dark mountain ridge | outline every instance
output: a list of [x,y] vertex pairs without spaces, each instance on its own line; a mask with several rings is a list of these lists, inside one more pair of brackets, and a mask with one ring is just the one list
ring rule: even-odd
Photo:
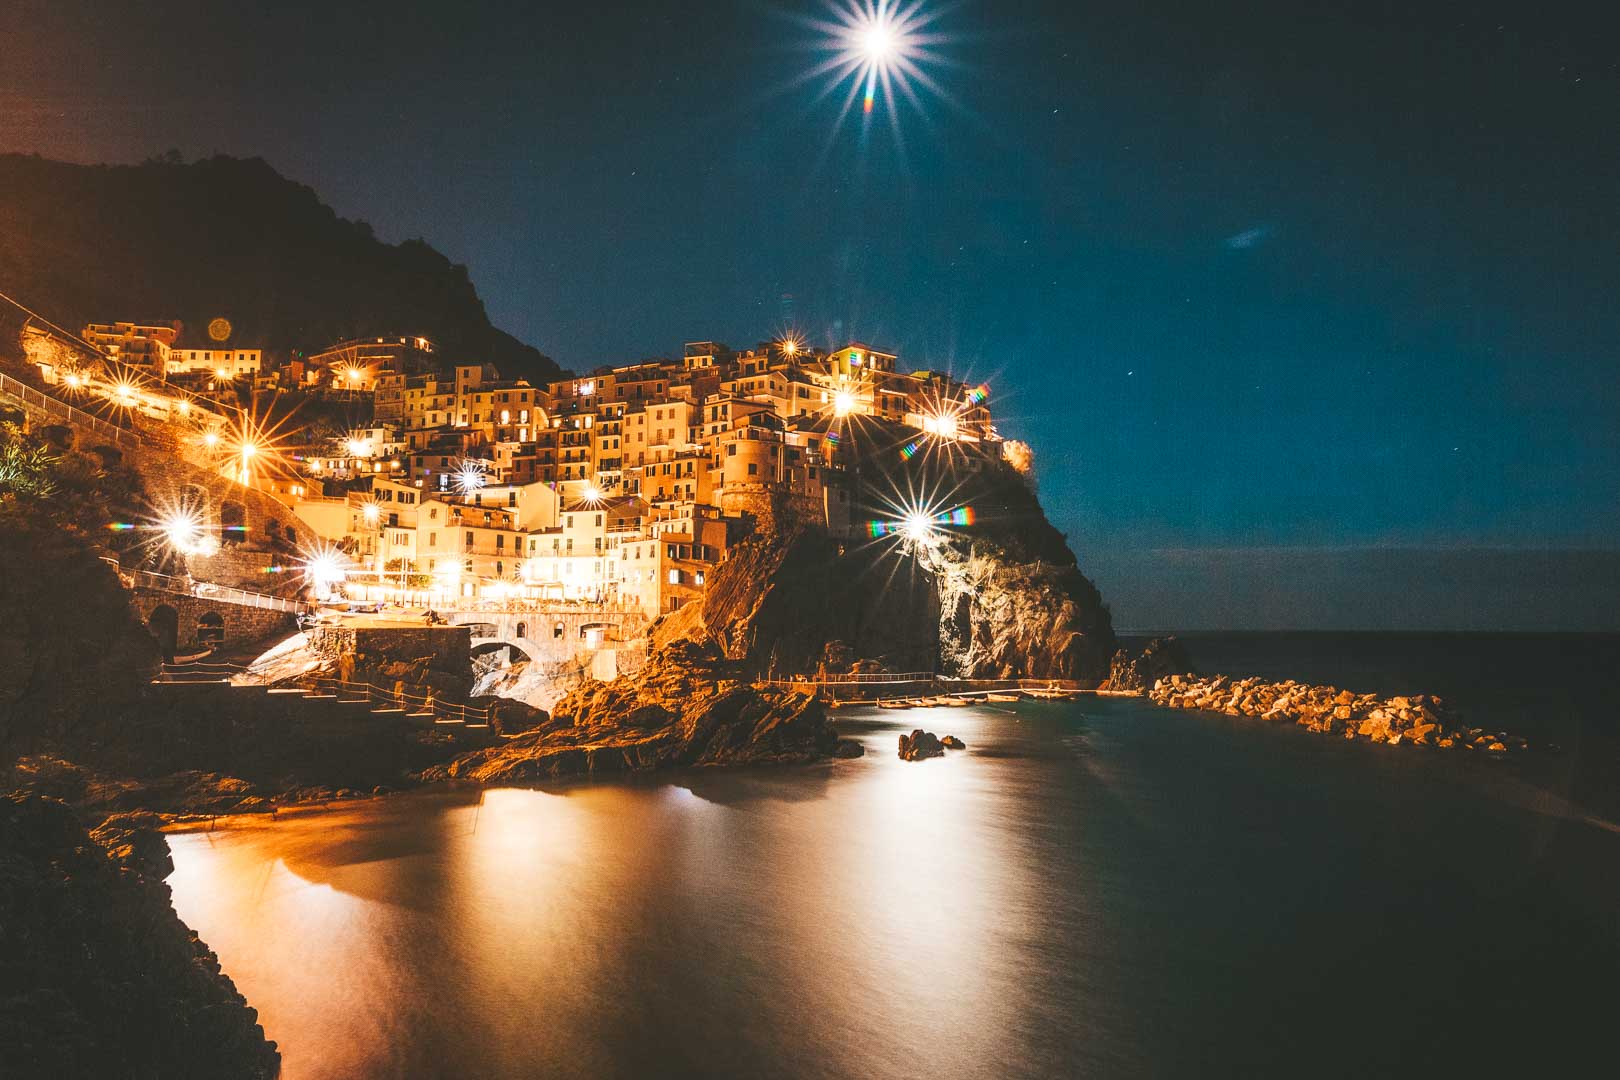
[[0,154],[0,290],[75,332],[89,321],[142,320],[185,323],[184,341],[206,344],[209,321],[223,316],[235,327],[229,342],[283,356],[359,336],[421,334],[437,342],[446,360],[493,361],[504,375],[540,381],[558,377],[559,367],[539,351],[492,326],[464,265],[455,264],[419,238],[392,245],[378,240],[367,223],[341,218],[308,187],[281,176],[266,161],[219,156],[186,164],[169,158],[137,165],[76,165],[28,155]]

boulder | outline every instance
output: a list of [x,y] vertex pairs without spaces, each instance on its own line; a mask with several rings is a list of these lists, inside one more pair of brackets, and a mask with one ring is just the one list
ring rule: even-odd
[[946,735],[940,738],[941,745],[948,749],[965,749],[966,747],[964,742],[954,735]]
[[902,760],[915,761],[944,755],[944,745],[935,734],[919,729],[914,729],[909,735],[903,734],[899,736],[899,756]]

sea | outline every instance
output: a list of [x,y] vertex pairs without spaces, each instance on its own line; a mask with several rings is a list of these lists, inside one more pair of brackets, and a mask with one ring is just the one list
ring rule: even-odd
[[[1524,733],[1545,748],[1509,758],[1348,742],[1262,722],[1114,698],[834,714],[866,756],[806,767],[720,770],[509,788],[432,789],[171,835],[174,907],[213,949],[282,1049],[287,1080],[370,1077],[642,1077],[969,1078],[1117,1076],[1613,1076],[1612,1033],[1620,997],[1620,718],[1614,702],[1620,635],[1186,634],[1199,670],[1326,682],[1363,692],[1440,694],[1476,725]],[[916,764],[897,759],[897,735],[914,727],[960,736],[968,748]]]

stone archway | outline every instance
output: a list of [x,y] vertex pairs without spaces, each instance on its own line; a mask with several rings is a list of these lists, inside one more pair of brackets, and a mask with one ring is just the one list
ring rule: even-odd
[[147,620],[147,628],[157,642],[161,653],[165,662],[172,662],[177,649],[179,617],[176,609],[166,604],[161,604],[154,608]]
[[199,645],[217,646],[223,644],[225,640],[225,628],[223,615],[216,611],[208,611],[197,618],[197,640]]

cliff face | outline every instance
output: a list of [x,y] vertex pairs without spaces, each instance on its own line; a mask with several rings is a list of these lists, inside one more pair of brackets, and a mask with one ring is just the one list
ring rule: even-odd
[[165,840],[138,821],[103,824],[93,840],[67,806],[42,797],[14,794],[0,798],[0,1041],[6,1076],[60,1076],[275,1077],[280,1057],[212,952],[174,915],[164,878],[172,869]]
[[761,517],[756,531],[733,549],[714,574],[703,601],[665,620],[654,632],[655,642],[683,638],[712,642],[753,671],[789,673],[814,671],[832,653],[876,660],[892,670],[931,670],[938,650],[939,599],[931,579],[915,564],[902,564],[874,547],[842,544],[782,507]]
[[189,164],[152,162],[137,166],[81,166],[16,154],[0,156],[0,289],[73,331],[93,319],[182,320],[189,339],[221,315],[236,327],[230,342],[283,352],[374,334],[423,334],[437,341],[448,357],[494,362],[507,377],[556,378],[559,370],[546,356],[492,326],[467,272],[419,239],[392,246],[375,239],[368,224],[341,219],[308,188],[283,177],[263,161],[218,157]]
[[1052,677],[1090,681],[1105,678],[1115,643],[1109,611],[1020,474],[999,462],[987,460],[902,461],[878,448],[856,446],[851,453],[856,520],[893,521],[915,502],[892,492],[949,491],[949,500],[930,507],[971,508],[970,523],[938,525],[927,543],[915,543],[891,532],[869,540],[841,541],[804,522],[805,515],[780,502],[760,511],[754,532],[737,545],[715,572],[703,602],[664,618],[654,629],[655,642],[685,639],[713,642],[757,672],[814,673],[825,660],[830,671],[846,670],[851,659],[876,660],[889,670],[934,670],[961,677]]
[[858,745],[840,741],[817,698],[751,686],[741,664],[725,659],[714,647],[679,641],[655,653],[641,670],[608,683],[589,683],[562,698],[551,717],[543,717],[536,728],[501,745],[463,755],[448,765],[427,770],[424,780],[464,779],[490,783],[684,766],[802,763],[832,756],[859,755]]

